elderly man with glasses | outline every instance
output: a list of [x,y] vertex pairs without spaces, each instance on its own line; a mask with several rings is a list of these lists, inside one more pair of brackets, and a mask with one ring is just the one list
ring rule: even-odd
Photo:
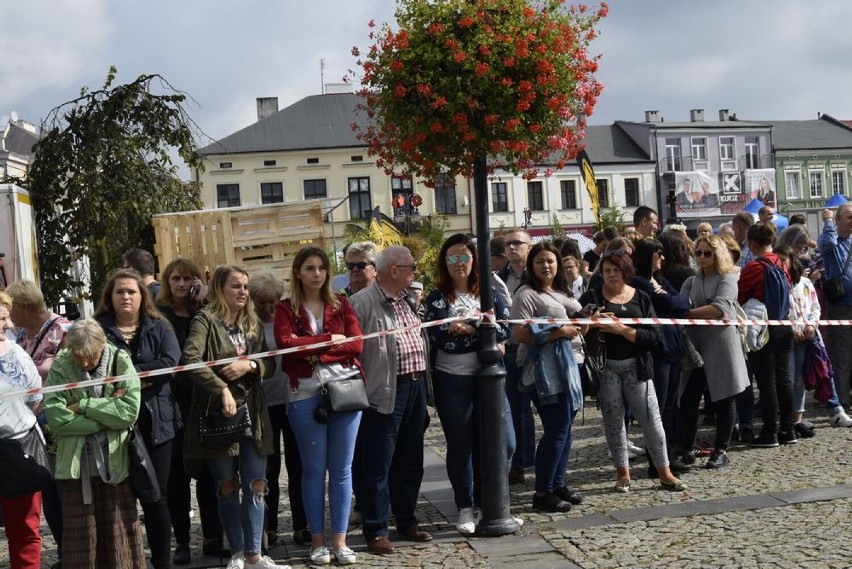
[[376,262],[379,252],[378,247],[372,242],[366,241],[364,242],[354,242],[348,245],[345,255],[345,264],[349,277],[349,284],[339,292],[348,297],[372,285],[376,278]]
[[379,554],[392,553],[395,548],[389,540],[388,518],[392,509],[396,522],[396,533],[400,538],[417,542],[429,541],[433,537],[418,526],[415,511],[424,472],[423,461],[424,435],[428,422],[426,407],[429,368],[427,347],[413,303],[408,293],[418,270],[410,250],[401,246],[391,246],[379,253],[376,262],[377,277],[375,283],[350,297],[350,303],[357,315],[364,334],[392,330],[396,333],[365,340],[361,359],[365,371],[370,409],[363,412],[356,448],[356,464],[352,465],[361,472],[356,493],[363,519],[363,531],[368,551]]

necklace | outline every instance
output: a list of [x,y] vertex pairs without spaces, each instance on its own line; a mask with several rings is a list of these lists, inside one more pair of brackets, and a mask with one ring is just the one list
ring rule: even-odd
[[[627,291],[623,291],[617,295],[613,296],[611,300],[606,299],[609,303],[614,305],[619,303],[621,311],[627,311],[625,304],[626,304],[625,296],[627,293]],[[616,300],[619,298],[620,296],[620,300]]]

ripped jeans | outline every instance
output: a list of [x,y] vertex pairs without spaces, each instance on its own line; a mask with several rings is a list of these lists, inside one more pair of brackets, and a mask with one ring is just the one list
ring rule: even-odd
[[[238,457],[220,457],[208,459],[212,476],[217,486],[218,510],[221,522],[232,552],[242,551],[247,555],[260,553],[263,535],[266,486],[266,457],[260,455],[253,440],[248,438],[239,442],[240,452]],[[226,496],[222,496],[221,485],[239,477],[240,489],[236,488]],[[254,482],[263,482],[263,489],[259,492],[251,489]]]

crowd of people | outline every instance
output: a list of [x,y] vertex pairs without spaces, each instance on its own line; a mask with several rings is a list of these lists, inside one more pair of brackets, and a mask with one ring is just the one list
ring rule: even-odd
[[[0,401],[0,439],[18,439],[36,430],[55,454],[54,484],[38,492],[0,500],[13,569],[40,567],[42,513],[58,546],[59,567],[145,568],[145,545],[155,569],[189,564],[192,480],[204,539],[201,553],[218,557],[231,569],[282,568],[265,553],[279,542],[279,500],[287,494],[295,543],[310,545],[311,564],[356,564],[358,555],[346,544],[350,526],[360,523],[369,553],[393,554],[393,539],[427,543],[433,537],[418,524],[416,507],[424,472],[424,435],[430,422],[427,404],[434,404],[447,443],[446,468],[458,513],[457,530],[465,536],[476,532],[483,491],[480,464],[479,400],[480,338],[482,295],[491,296],[496,314],[496,338],[506,373],[504,405],[508,483],[519,484],[534,471],[533,509],[565,513],[584,499],[568,472],[574,416],[590,395],[600,406],[617,492],[630,492],[632,458],[646,454],[649,474],[663,490],[682,491],[688,486],[679,477],[697,467],[725,468],[731,443],[770,448],[815,436],[814,424],[804,417],[809,389],[834,427],[850,427],[851,327],[820,329],[816,320],[852,318],[852,205],[823,212],[823,232],[815,242],[802,219],[778,233],[771,221],[742,212],[717,228],[702,222],[693,239],[675,222],[660,229],[656,211],[640,206],[628,231],[604,228],[584,255],[573,239],[534,243],[527,230],[513,230],[490,240],[491,274],[483,280],[473,239],[460,233],[446,239],[438,254],[436,290],[424,292],[411,250],[359,241],[346,247],[344,281],[334,278],[326,251],[305,246],[294,258],[289,289],[271,272],[248,273],[239,266],[216,267],[208,283],[192,260],[178,259],[165,266],[157,283],[151,254],[132,250],[108,277],[94,317],[71,322],[49,310],[36,283],[19,280],[0,293],[0,390],[14,391],[121,375],[122,381]],[[334,366],[364,381],[368,409],[330,412],[321,372]],[[129,479],[131,445],[143,444],[154,470],[158,493],[139,497]],[[658,317],[735,321],[745,316],[793,321],[783,325],[638,325],[624,319]],[[223,441],[209,427],[215,416],[241,423],[245,430]],[[229,358],[230,363],[138,378],[137,373]],[[716,434],[708,446],[697,444],[701,402]],[[643,431],[642,445],[629,441],[627,425],[635,417]],[[274,358],[254,355],[285,347],[296,350]],[[592,324],[565,323],[566,319],[591,316]],[[283,459],[289,487],[278,487]]]

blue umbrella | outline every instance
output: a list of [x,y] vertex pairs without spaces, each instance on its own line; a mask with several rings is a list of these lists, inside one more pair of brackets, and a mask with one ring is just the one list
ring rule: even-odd
[[849,201],[841,194],[834,194],[824,205],[824,207],[829,208],[835,208],[845,204]]
[[758,214],[760,209],[765,205],[760,199],[754,198],[743,210],[754,215]]
[[781,214],[774,213],[771,221],[774,223],[779,232],[784,229],[788,227],[789,223],[789,219]]

